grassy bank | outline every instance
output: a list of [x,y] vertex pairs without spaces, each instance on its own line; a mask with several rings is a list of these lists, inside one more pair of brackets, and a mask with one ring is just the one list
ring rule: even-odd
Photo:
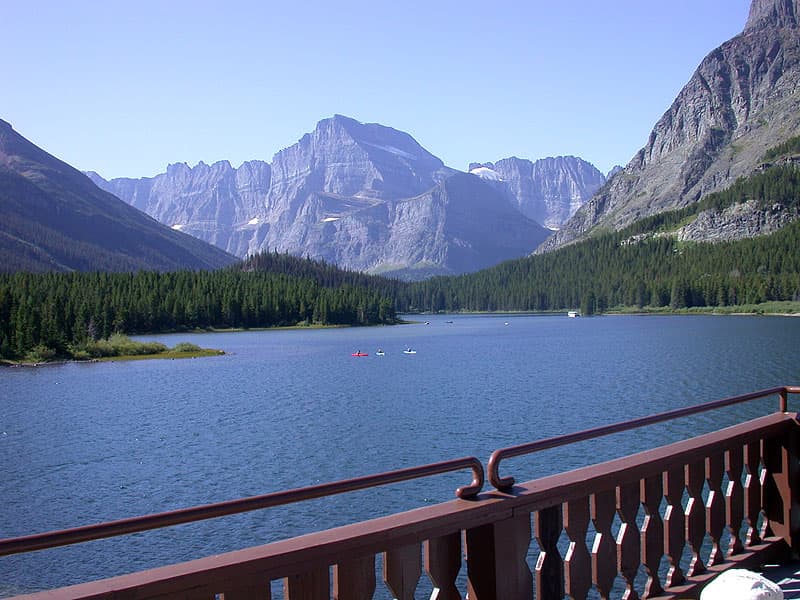
[[39,364],[68,361],[95,361],[151,359],[155,358],[166,359],[192,358],[225,354],[220,350],[202,348],[194,344],[183,342],[171,348],[160,342],[143,342],[135,341],[122,334],[115,334],[107,339],[93,340],[88,340],[82,343],[69,345],[65,353],[59,353],[52,349],[42,345],[37,346],[27,353],[23,359],[18,361],[4,361],[4,364],[12,365]]
[[800,301],[772,301],[758,304],[750,304],[716,307],[692,307],[682,308],[660,307],[656,308],[650,307],[619,307],[606,310],[606,314],[709,314],[732,315],[795,315],[800,316]]

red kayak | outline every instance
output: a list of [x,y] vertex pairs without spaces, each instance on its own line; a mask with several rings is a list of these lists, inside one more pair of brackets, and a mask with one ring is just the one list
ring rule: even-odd
[[361,351],[353,353],[352,352],[352,356],[355,357],[365,357],[370,355],[368,353],[360,352]]

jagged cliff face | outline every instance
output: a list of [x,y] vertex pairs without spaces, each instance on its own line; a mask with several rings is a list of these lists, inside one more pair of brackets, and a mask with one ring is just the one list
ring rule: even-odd
[[737,178],[751,173],[769,148],[800,132],[800,34],[797,17],[800,13],[800,0],[757,0],[752,4],[747,25],[742,33],[713,51],[705,58],[671,106],[655,126],[644,148],[593,197],[564,227],[536,251],[544,252],[574,241],[595,227],[620,228],[642,217],[695,202],[703,195],[726,187]]
[[271,165],[254,160],[234,170],[226,161],[190,168],[184,164],[171,165],[165,174],[142,180],[117,179],[107,183],[95,174],[94,179],[101,186],[163,222],[243,256],[263,250],[276,250],[324,259],[345,267],[367,271],[400,274],[409,278],[472,271],[509,259],[526,255],[545,239],[549,231],[520,213],[504,194],[477,178],[448,168],[407,134],[378,124],[366,124],[338,115],[322,121],[295,144],[275,154]]
[[151,178],[134,179],[122,178],[106,181],[95,173],[87,173],[97,185],[165,224],[206,241],[237,255],[242,255],[248,248],[249,240],[256,228],[257,216],[263,212],[263,203],[270,186],[270,164],[260,161],[248,161],[235,170],[228,161],[221,161],[209,166],[201,162],[192,169],[184,163],[169,165],[166,172]]
[[462,173],[456,173],[414,198],[380,200],[331,218],[331,201],[323,194],[312,194],[288,227],[272,238],[273,227],[264,239],[268,247],[297,253],[299,248],[309,255],[358,270],[390,274],[408,279],[417,279],[433,275],[455,274],[473,271],[524,255],[546,238],[548,231],[519,213],[505,195],[477,177]]
[[585,202],[589,200],[605,181],[604,175],[593,165],[579,158],[568,156],[543,158],[534,162],[514,157],[503,159],[494,163],[470,163],[470,172],[497,182],[506,189],[521,212],[530,218],[551,229],[559,229]]

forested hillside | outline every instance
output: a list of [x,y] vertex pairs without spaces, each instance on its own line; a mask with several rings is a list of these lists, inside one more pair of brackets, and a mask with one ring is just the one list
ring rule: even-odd
[[[396,322],[397,312],[434,311],[536,311],[580,308],[586,314],[622,307],[714,307],[800,299],[800,169],[790,164],[771,167],[683,209],[651,216],[617,232],[609,232],[551,253],[508,262],[480,272],[456,277],[440,277],[412,284],[340,269],[328,263],[267,251],[232,267],[213,272],[61,273],[0,275],[0,358],[22,358],[38,347],[65,357],[82,350],[88,341],[119,333],[144,333],[201,328],[246,328],[309,324],[361,325]],[[721,210],[746,203],[780,210],[795,219],[773,234],[736,241],[715,243],[679,242],[675,232],[704,212]]]
[[680,210],[661,213],[639,221],[622,231],[598,234],[593,238],[550,253],[513,261],[473,274],[450,278],[435,278],[408,286],[398,304],[399,310],[468,311],[581,309],[589,313],[613,307],[660,307],[723,306],[800,299],[800,224],[797,220],[773,234],[734,242],[708,243],[679,242],[671,232],[705,210],[718,210],[752,200],[762,206],[781,205],[783,210],[796,212],[800,203],[800,168],[787,165],[774,167],[737,182],[728,190],[710,195],[700,202]]
[[393,301],[375,290],[345,282],[331,287],[309,278],[259,271],[242,272],[232,268],[213,272],[61,273],[0,275],[0,358],[22,358],[36,347],[44,347],[59,356],[70,356],[81,350],[86,341],[107,337],[113,333],[147,333],[198,328],[242,328],[286,326],[304,323],[362,325],[396,322]]

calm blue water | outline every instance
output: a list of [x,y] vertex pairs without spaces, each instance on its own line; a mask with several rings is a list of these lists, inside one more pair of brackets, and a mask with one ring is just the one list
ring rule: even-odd
[[[227,356],[191,360],[82,364],[0,370],[0,537],[9,537],[196,505],[470,455],[485,461],[496,448],[774,386],[800,383],[800,318],[628,316],[571,319],[561,316],[429,316],[430,324],[372,328],[152,336],[170,346],[183,341],[226,350]],[[472,478],[468,471],[287,507],[44,552],[0,558],[0,596],[68,584],[232,550],[452,498],[454,489]],[[503,472],[524,480],[671,441],[776,409],[776,401],[756,403],[504,463]],[[351,351],[369,351],[369,358],[352,358]],[[418,351],[415,356],[401,353],[409,345]],[[373,355],[378,346],[386,351],[384,358]]]

